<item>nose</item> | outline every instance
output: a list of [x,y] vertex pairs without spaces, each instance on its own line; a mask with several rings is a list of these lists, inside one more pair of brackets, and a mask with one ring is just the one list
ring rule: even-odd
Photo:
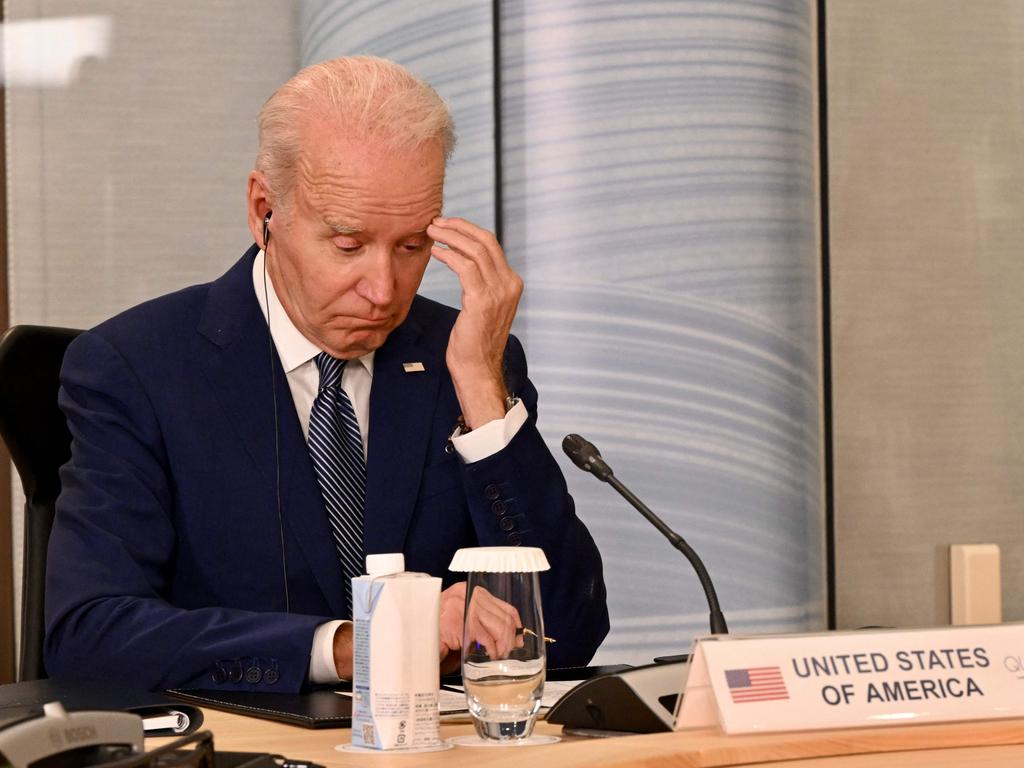
[[375,253],[366,263],[366,270],[357,284],[356,290],[359,295],[375,306],[382,307],[389,305],[393,301],[396,291],[396,274],[390,253],[383,249],[379,253]]

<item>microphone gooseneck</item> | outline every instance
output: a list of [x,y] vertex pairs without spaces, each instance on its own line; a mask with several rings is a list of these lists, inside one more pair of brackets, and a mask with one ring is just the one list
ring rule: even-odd
[[716,592],[707,569],[697,554],[684,539],[667,525],[634,494],[616,478],[596,447],[578,434],[569,434],[563,439],[562,448],[576,466],[610,485],[671,542],[673,546],[683,554],[694,568],[705,594],[710,613],[709,621],[711,634],[728,634],[727,624],[720,608]]

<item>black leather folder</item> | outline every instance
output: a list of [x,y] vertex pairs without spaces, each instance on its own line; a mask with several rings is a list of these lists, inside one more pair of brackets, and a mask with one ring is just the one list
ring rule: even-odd
[[162,694],[133,690],[103,682],[73,682],[49,679],[0,685],[0,727],[28,718],[41,716],[43,704],[58,701],[69,711],[127,711],[141,716],[145,722],[177,712],[184,716],[180,727],[157,730],[147,727],[146,736],[181,735],[193,732],[202,724],[203,714],[197,707],[176,701]]
[[339,693],[340,687],[329,687],[294,694],[280,693],[190,689],[186,690],[173,689],[166,692],[169,696],[195,706],[212,708],[249,716],[274,720],[310,728],[351,727],[352,701],[350,696]]
[[[352,698],[337,691],[350,692],[350,684],[344,683],[338,686],[318,687],[306,692],[297,694],[212,690],[167,690],[168,695],[197,706],[213,708],[250,716],[270,719],[311,728],[351,727],[352,707]],[[619,671],[629,668],[623,665],[600,667],[583,667],[549,668],[547,677],[552,680],[585,680],[596,674]],[[444,679],[445,683],[462,684],[458,676]]]

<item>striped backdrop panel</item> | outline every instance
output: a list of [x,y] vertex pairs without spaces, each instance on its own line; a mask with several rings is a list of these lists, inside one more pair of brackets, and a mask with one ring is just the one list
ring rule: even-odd
[[[303,66],[343,55],[370,54],[396,60],[430,83],[448,103],[454,116],[458,138],[457,150],[449,165],[445,188],[445,210],[448,215],[464,217],[492,230],[495,224],[495,186],[492,3],[475,0],[448,0],[428,3],[411,0],[303,0],[300,5],[301,59]],[[455,278],[444,265],[434,262],[428,267],[421,293],[457,307],[461,291]]]
[[[814,25],[809,3],[778,0],[627,2],[623,0],[503,0],[499,19],[491,18],[491,2],[469,3],[309,3],[303,19],[305,62],[365,49],[410,64],[452,99],[458,124],[471,126],[469,162],[482,162],[493,127],[477,132],[491,108],[493,72],[467,71],[467,47],[446,44],[447,34],[476,40],[475,67],[491,66],[491,23],[499,23],[504,245],[527,287],[515,329],[528,347],[532,377],[541,392],[540,427],[558,456],[562,434],[579,431],[598,445],[618,476],[704,555],[732,630],[754,632],[819,628],[824,620],[815,176]],[[658,654],[685,651],[693,634],[706,631],[707,613],[696,578],[682,557],[616,495],[563,460],[580,515],[592,530],[604,556],[613,628],[598,660],[643,662]],[[455,165],[448,183],[449,212],[475,215],[487,226],[481,174],[459,172]],[[454,304],[458,298],[439,275],[426,290]],[[481,120],[463,118],[460,110],[479,110]],[[447,23],[457,6],[462,26]],[[461,127],[458,163],[468,138]]]

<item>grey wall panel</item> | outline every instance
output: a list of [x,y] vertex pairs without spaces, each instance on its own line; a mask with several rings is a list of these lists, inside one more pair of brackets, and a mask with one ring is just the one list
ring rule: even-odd
[[[575,430],[594,440],[619,475],[705,556],[732,627],[739,631],[791,630],[823,626],[819,419],[813,17],[805,2],[561,2],[521,0],[502,4],[502,107],[504,143],[506,247],[528,284],[517,328],[527,342],[532,374],[541,392],[541,427],[557,454],[561,435]],[[685,650],[691,635],[707,630],[707,613],[696,579],[680,555],[609,489],[564,463],[580,514],[594,532],[605,559],[613,627],[600,658],[643,662],[658,653]]]
[[[458,137],[456,153],[448,169],[445,190],[445,214],[464,217],[490,230],[495,226],[495,180],[492,5],[488,0],[447,0],[442,3],[426,3],[415,0],[301,0],[301,54],[304,65],[344,55],[370,54],[396,60],[432,84],[448,103],[454,115]],[[461,292],[454,274],[438,262],[430,263],[421,292],[433,298],[457,306]]]
[[[245,221],[245,179],[256,155],[255,115],[266,96],[295,70],[297,52],[294,9],[278,3],[223,2],[127,3],[105,0],[86,2],[9,0],[8,19],[71,16],[86,13],[110,18],[112,34],[109,55],[86,62],[70,88],[15,87],[7,90],[11,308],[13,321],[88,326],[130,305],[175,288],[216,276],[252,242]],[[258,26],[249,22],[254,14],[261,18]]]
[[[298,59],[297,11],[291,5],[263,0],[225,0],[212,4],[196,0],[167,3],[136,3],[102,0],[6,0],[5,21],[66,18],[89,14],[109,21],[110,45],[107,55],[84,62],[69,87],[19,85],[7,88],[8,274],[12,322],[88,327],[135,303],[218,275],[252,243],[245,219],[246,178],[256,154],[256,115],[265,98],[294,72]],[[30,52],[44,63],[62,54],[59,40],[45,38],[34,42]],[[22,496],[15,487],[14,569],[20,575]]]
[[1024,620],[1024,470],[1024,302],[1024,258],[1024,4],[1007,0],[979,3],[962,0],[829,0],[828,12],[835,442],[837,616],[840,626],[941,624],[949,622],[948,545],[994,541],[1002,546],[1004,614],[1007,619]]

